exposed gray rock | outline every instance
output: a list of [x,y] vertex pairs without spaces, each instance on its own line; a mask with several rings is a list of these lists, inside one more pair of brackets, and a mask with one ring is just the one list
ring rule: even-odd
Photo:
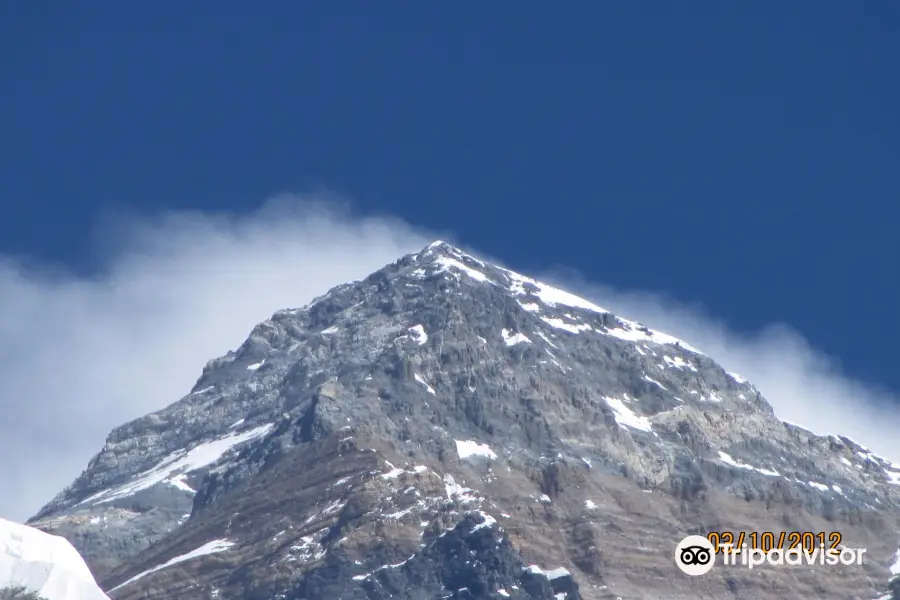
[[[281,311],[255,328],[241,348],[209,363],[191,393],[171,406],[116,429],[82,475],[38,513],[31,524],[71,539],[115,598],[368,598],[630,598],[873,598],[888,591],[889,567],[900,542],[900,469],[846,438],[822,437],[779,421],[756,388],[683,342],[617,317],[578,298],[437,243],[360,281],[337,287],[304,308]],[[719,569],[696,579],[679,573],[671,557],[676,543],[686,534],[720,530],[841,531],[846,545],[868,547],[867,565],[826,569]],[[217,552],[179,562],[125,582],[207,544]],[[548,579],[559,567],[571,575]]]

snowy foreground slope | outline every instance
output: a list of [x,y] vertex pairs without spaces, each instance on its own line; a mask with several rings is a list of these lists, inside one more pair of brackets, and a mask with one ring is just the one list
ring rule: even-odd
[[[119,600],[753,600],[808,598],[844,600],[891,599],[900,584],[900,468],[844,436],[822,436],[781,421],[755,386],[682,341],[617,316],[584,299],[468,255],[445,243],[435,243],[360,280],[336,287],[305,307],[279,311],[253,329],[241,347],[209,362],[192,390],[171,406],[116,428],[81,476],[40,511],[30,524],[72,540],[109,596]],[[763,569],[717,568],[702,577],[685,576],[673,564],[674,547],[683,536],[709,532],[753,532],[840,533],[843,546],[868,549],[866,565],[834,568]]]
[[89,569],[73,546],[63,538],[51,535],[30,527],[0,519],[0,589],[11,587],[21,587],[37,592],[47,600],[108,600],[107,596],[98,587]]

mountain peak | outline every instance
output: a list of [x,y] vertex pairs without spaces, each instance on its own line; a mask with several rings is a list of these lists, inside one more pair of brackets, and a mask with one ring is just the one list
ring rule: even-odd
[[442,240],[435,240],[424,249],[423,248],[423,252],[430,250],[445,250],[456,253],[463,253],[460,249],[456,247],[452,244]]
[[[443,273],[448,274],[460,281],[465,280],[472,282],[489,284],[506,291],[523,310],[536,314],[553,327],[574,333],[589,331],[611,335],[626,341],[676,345],[694,354],[703,354],[698,350],[680,339],[662,332],[651,330],[640,323],[612,315],[609,311],[586,299],[559,288],[508,269],[487,263],[445,242],[437,240],[418,253],[406,257],[399,262],[407,267],[407,273],[423,277]],[[572,310],[584,312],[589,320],[597,315],[609,315],[603,322],[614,326],[591,327],[571,314]],[[566,309],[562,316],[545,313]]]
[[[34,524],[72,538],[115,598],[340,598],[413,600],[420,597],[603,600],[616,597],[692,599],[702,596],[688,580],[658,577],[672,566],[673,546],[688,533],[727,528],[837,530],[869,552],[885,582],[897,540],[884,538],[885,529],[900,528],[900,467],[872,455],[848,440],[822,436],[782,423],[751,384],[678,339],[615,315],[587,299],[475,257],[440,240],[357,281],[338,286],[303,308],[280,311],[254,328],[240,348],[208,363],[192,391],[170,406],[117,428],[80,478],[43,509]],[[704,590],[742,588],[744,598],[815,596],[826,574],[774,576],[761,591],[756,579],[731,569]],[[827,579],[838,598],[875,588],[870,572]]]
[[405,259],[414,261],[420,264],[426,264],[432,262],[451,264],[454,262],[460,262],[470,265],[477,265],[482,268],[489,266],[488,264],[454,245],[441,240],[436,240],[418,252],[406,256],[400,259],[402,261]]

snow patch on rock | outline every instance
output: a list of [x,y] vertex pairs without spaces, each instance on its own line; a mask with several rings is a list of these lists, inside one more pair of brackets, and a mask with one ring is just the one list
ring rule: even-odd
[[436,395],[436,392],[421,375],[415,374],[414,376],[415,380],[424,387],[427,392],[433,395]]
[[207,543],[196,549],[185,554],[175,557],[164,563],[143,572],[131,578],[115,587],[110,590],[111,592],[126,586],[151,574],[176,564],[204,556],[229,550],[235,543],[224,539],[218,539]]
[[483,457],[492,460],[496,460],[497,456],[489,446],[472,440],[455,440],[458,455],[461,459],[465,459],[473,457]]
[[531,343],[531,340],[524,335],[520,333],[516,333],[506,329],[501,329],[501,335],[503,339],[506,346],[510,347],[520,343]]
[[718,451],[719,460],[733,467],[757,472],[767,476],[781,476],[778,472],[773,470],[757,467],[739,462],[726,453],[721,451]]
[[637,414],[625,405],[623,401],[619,399],[610,397],[603,398],[613,411],[617,423],[621,426],[647,432],[653,432],[649,418]]
[[82,501],[80,504],[91,503],[101,504],[129,496],[163,482],[179,487],[180,476],[215,463],[227,452],[236,446],[264,436],[273,428],[271,423],[239,433],[233,432],[224,437],[197,445],[189,450],[183,449],[175,452],[152,468],[136,477],[133,481],[113,489],[99,492]]
[[419,324],[409,328],[409,332],[412,339],[420,346],[425,344],[428,340],[428,336],[424,329],[423,325]]

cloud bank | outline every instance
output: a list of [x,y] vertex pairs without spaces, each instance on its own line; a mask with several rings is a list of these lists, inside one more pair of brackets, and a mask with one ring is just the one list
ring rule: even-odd
[[364,277],[404,254],[422,249],[432,237],[390,218],[359,218],[330,201],[296,197],[273,200],[256,213],[243,216],[184,212],[146,218],[106,214],[100,221],[99,244],[106,256],[101,274],[83,277],[0,258],[0,494],[0,517],[21,521],[31,516],[79,474],[113,427],[176,401],[190,390],[207,361],[241,345],[253,326],[283,308],[302,306],[337,284]]
[[[435,238],[453,239],[444,232],[436,236],[389,217],[360,218],[329,201],[306,197],[282,197],[247,215],[180,212],[145,218],[108,216],[98,222],[105,267],[89,277],[0,257],[0,497],[0,518],[26,520],[78,475],[114,426],[168,405],[188,392],[208,360],[240,345],[254,325],[279,309],[302,306],[337,284],[361,278],[406,253],[417,251]],[[891,423],[881,408],[893,399],[847,377],[791,329],[779,325],[749,337],[738,335],[701,312],[651,294],[627,293],[591,285],[567,275],[562,283],[613,310],[679,336],[753,381],[772,403],[780,417],[818,431],[843,433],[890,457],[899,457]]]

